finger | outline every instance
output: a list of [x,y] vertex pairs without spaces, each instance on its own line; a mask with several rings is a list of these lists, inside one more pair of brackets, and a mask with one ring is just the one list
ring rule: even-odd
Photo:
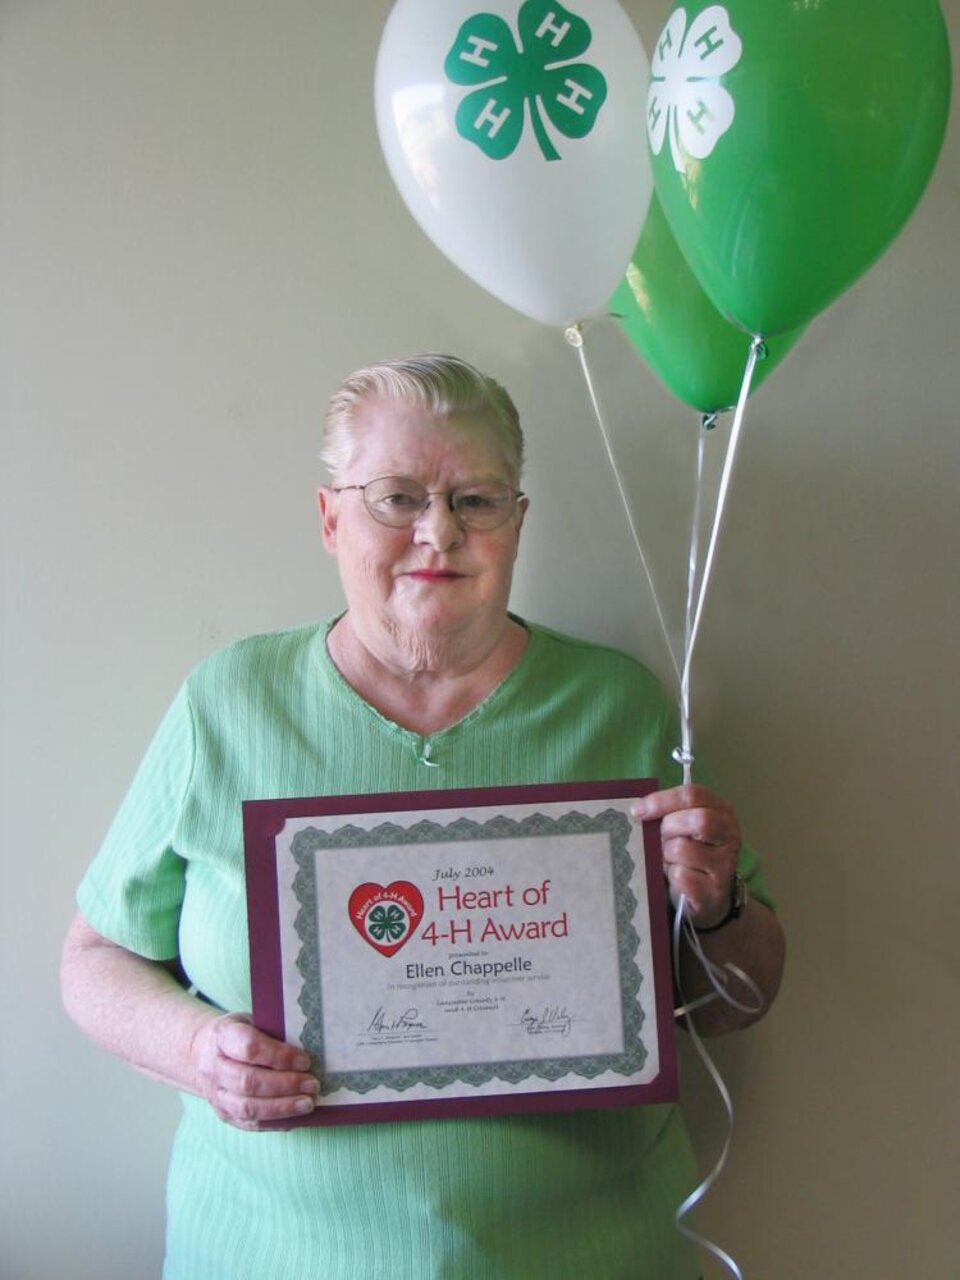
[[732,812],[731,807],[727,802],[708,789],[697,784],[685,784],[680,786],[652,793],[635,801],[631,808],[631,813],[636,821],[649,821],[663,818],[668,814],[683,810],[701,808]]
[[678,907],[681,897],[686,898],[693,921],[710,923],[723,917],[729,909],[730,892],[729,883],[724,887],[715,879],[703,871],[680,864],[673,864],[663,867],[673,905]]
[[673,867],[707,876],[726,890],[736,870],[738,856],[736,847],[732,845],[715,846],[681,837],[665,841],[662,846],[662,857],[664,868]]
[[680,862],[665,862],[663,866],[663,872],[672,887],[682,888],[685,884],[699,893],[704,887],[713,884],[713,878],[706,870]]
[[247,1022],[232,1018],[223,1020],[216,1025],[216,1040],[219,1051],[226,1057],[242,1063],[248,1063],[281,1071],[307,1071],[310,1065],[310,1058],[302,1049],[271,1037]]
[[211,1100],[219,1117],[239,1128],[254,1130],[272,1121],[291,1119],[309,1114],[316,1108],[316,1099],[305,1095],[290,1098],[262,1099],[246,1096],[238,1096],[225,1089],[218,1089]]
[[683,838],[707,845],[718,847],[735,844],[739,847],[740,835],[738,826],[730,814],[720,810],[704,808],[696,808],[670,812],[663,819],[661,825],[661,841]]
[[728,892],[735,867],[733,862],[706,861],[697,853],[701,846],[682,847],[668,851],[663,860],[663,872],[670,877],[673,883],[680,876],[697,877],[720,892]]
[[319,1088],[318,1081],[311,1075],[298,1072],[287,1072],[240,1063],[228,1058],[220,1058],[217,1071],[217,1086],[237,1096],[264,1098],[292,1097],[299,1095],[315,1095]]

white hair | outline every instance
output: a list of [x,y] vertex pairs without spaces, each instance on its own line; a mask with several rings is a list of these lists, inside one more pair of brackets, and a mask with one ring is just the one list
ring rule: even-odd
[[497,430],[514,479],[518,484],[523,463],[524,441],[517,410],[507,391],[497,382],[462,359],[450,355],[426,354],[376,364],[358,370],[347,377],[332,397],[326,413],[321,458],[335,483],[341,478],[357,448],[356,423],[358,411],[364,404],[378,401],[405,405],[423,410],[442,419],[462,415],[488,424]]

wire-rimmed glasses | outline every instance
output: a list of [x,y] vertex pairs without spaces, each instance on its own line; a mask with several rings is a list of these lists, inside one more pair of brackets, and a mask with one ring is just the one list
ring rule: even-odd
[[506,523],[515,512],[523,492],[503,482],[489,481],[463,486],[447,491],[431,491],[411,477],[378,477],[362,485],[349,485],[333,488],[336,493],[355,489],[361,493],[367,512],[380,524],[395,528],[409,527],[415,523],[429,507],[433,497],[445,497],[450,510],[463,527],[480,530],[492,530]]

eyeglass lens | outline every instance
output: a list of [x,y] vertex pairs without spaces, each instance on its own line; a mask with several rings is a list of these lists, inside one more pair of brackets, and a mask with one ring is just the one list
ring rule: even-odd
[[463,525],[473,528],[492,529],[506,522],[516,509],[518,493],[507,485],[495,482],[481,483],[456,489],[447,494],[432,494],[418,481],[404,477],[384,477],[372,481],[363,487],[364,502],[370,515],[380,523],[394,527],[403,527],[414,523],[436,497],[446,497],[449,505]]

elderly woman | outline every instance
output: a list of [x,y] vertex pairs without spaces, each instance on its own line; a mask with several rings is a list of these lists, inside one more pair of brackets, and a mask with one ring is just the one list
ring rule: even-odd
[[[184,1095],[169,1177],[166,1280],[365,1280],[578,1277],[692,1280],[699,1267],[673,1226],[674,1210],[696,1181],[689,1146],[675,1106],[258,1132],[262,1122],[304,1114],[317,1106],[317,1080],[303,1050],[272,1039],[251,1026],[240,804],[244,799],[468,787],[674,774],[670,710],[649,672],[625,655],[550,632],[508,613],[508,596],[528,499],[519,490],[523,443],[515,408],[503,389],[460,359],[432,356],[373,366],[350,377],[330,403],[324,457],[333,481],[318,493],[324,544],[338,562],[348,608],[323,625],[243,641],[199,664],[171,705],[80,893],[63,960],[63,995],[71,1016],[96,1042]],[[734,961],[772,998],[779,982],[784,947],[752,854],[743,851],[732,807],[703,788],[673,786],[635,805],[637,820],[661,818],[665,874],[674,902],[684,893],[710,958]],[[721,1032],[749,1020],[735,1009],[717,1004],[702,1011],[701,1030]]]

